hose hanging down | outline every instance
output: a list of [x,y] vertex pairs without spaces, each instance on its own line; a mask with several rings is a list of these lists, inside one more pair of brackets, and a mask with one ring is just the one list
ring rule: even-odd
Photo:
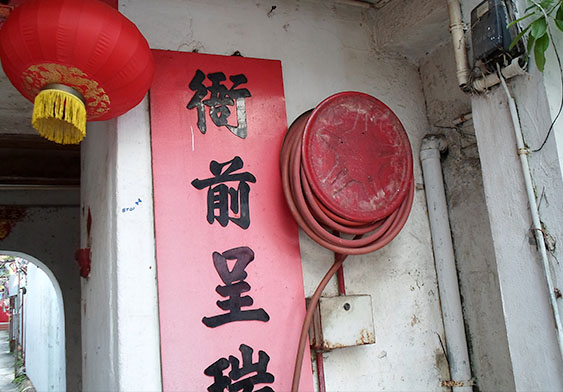
[[[309,328],[315,308],[324,288],[348,255],[358,255],[372,252],[385,246],[397,235],[404,225],[410,212],[414,196],[414,187],[412,169],[412,154],[408,138],[400,122],[390,109],[378,100],[366,94],[355,92],[344,92],[329,97],[313,110],[305,113],[295,120],[290,127],[282,145],[281,158],[281,168],[284,193],[291,212],[301,229],[322,246],[335,252],[337,256],[334,263],[318,286],[309,303],[302,329],[295,364],[292,391],[298,390],[303,357]],[[341,238],[338,233],[355,236],[352,238]]]

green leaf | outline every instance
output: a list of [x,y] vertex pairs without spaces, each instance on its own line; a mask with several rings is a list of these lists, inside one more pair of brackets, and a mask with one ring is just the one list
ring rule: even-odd
[[515,24],[523,20],[524,20],[529,17],[535,15],[534,13],[529,13],[525,15],[524,16],[513,21],[507,25],[507,28],[509,28]]
[[545,12],[549,15],[551,15],[556,8],[561,5],[561,1],[557,1],[552,5],[551,9],[550,9]]
[[563,31],[563,5],[560,5],[556,14],[555,21],[556,26],[560,29],[559,30]]
[[532,52],[533,46],[535,42],[535,38],[531,36],[529,36],[527,46],[527,52],[530,53]]
[[543,72],[545,65],[546,60],[545,57],[545,52],[549,45],[549,36],[550,35],[546,34],[541,37],[537,39],[534,46],[534,54],[537,68],[542,72]]
[[554,2],[554,0],[544,0],[539,3],[540,7],[546,10],[552,6]]
[[541,2],[540,1],[537,5],[534,3],[530,4],[525,10],[525,12],[530,12],[528,11],[532,10],[537,13],[542,13],[542,10],[549,14],[550,13],[551,13],[558,3],[561,3],[561,1],[546,0]]
[[532,25],[531,24],[529,25],[517,35],[511,43],[509,47],[509,50],[511,50],[520,40],[526,33],[527,31],[531,29]]
[[545,19],[545,17],[541,17],[536,20],[536,21],[532,22],[532,26],[530,34],[536,39],[538,39],[546,34],[547,28],[547,23]]
[[557,20],[563,21],[563,7],[561,3],[560,4],[557,11],[555,18]]

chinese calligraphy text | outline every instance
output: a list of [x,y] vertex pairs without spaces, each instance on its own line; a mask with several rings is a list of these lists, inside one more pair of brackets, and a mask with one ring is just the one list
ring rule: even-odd
[[[250,90],[243,88],[236,88],[248,81],[244,73],[228,77],[233,84],[229,90],[222,82],[226,81],[226,75],[222,72],[208,73],[207,78],[211,81],[211,85],[207,87],[203,83],[205,79],[205,75],[202,71],[198,69],[189,84],[189,88],[195,93],[187,105],[187,109],[192,109],[197,108],[198,118],[198,127],[204,135],[207,130],[205,111],[205,106],[209,107],[209,115],[214,124],[219,127],[224,126],[237,136],[244,139],[247,135],[246,105],[245,99],[251,96]],[[228,106],[236,107],[237,125],[231,125],[228,123],[231,112]],[[203,99],[209,96],[209,99]]]
[[[271,319],[264,309],[242,310],[242,307],[250,306],[255,302],[249,295],[241,296],[241,294],[250,291],[251,286],[243,280],[248,276],[245,269],[254,259],[254,252],[249,247],[238,247],[221,253],[213,252],[213,262],[218,273],[225,285],[216,287],[216,292],[222,296],[229,299],[222,301],[217,301],[217,306],[229,312],[211,317],[205,317],[201,320],[207,327],[214,328],[230,322],[238,321],[256,320],[266,322]],[[227,260],[236,260],[236,261],[231,271],[229,271]]]
[[[267,353],[263,351],[259,351],[258,362],[252,363],[253,348],[241,343],[239,349],[242,355],[242,366],[240,366],[240,362],[235,356],[229,356],[229,359],[221,358],[205,369],[204,374],[214,378],[214,383],[206,389],[210,392],[220,392],[227,391],[232,392],[237,391],[250,392],[254,391],[254,386],[260,384],[270,384],[274,382],[274,376],[266,371],[270,358]],[[255,391],[257,392],[275,392],[271,387],[266,386]],[[231,370],[227,376],[223,374],[230,366]],[[246,378],[242,378],[252,373],[257,373]]]
[[[230,161],[222,163],[213,160],[210,164],[210,170],[214,177],[201,180],[197,178],[190,183],[199,190],[209,187],[207,198],[207,220],[211,225],[216,219],[223,228],[231,221],[243,229],[247,229],[250,224],[249,199],[250,187],[248,183],[256,183],[256,178],[250,172],[234,173],[243,167],[244,163],[240,157],[237,156]],[[238,182],[237,188],[230,187],[224,184],[227,182]],[[229,215],[231,211],[234,216]]]

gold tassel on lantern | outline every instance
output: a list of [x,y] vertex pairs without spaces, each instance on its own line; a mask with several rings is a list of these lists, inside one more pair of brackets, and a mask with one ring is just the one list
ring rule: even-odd
[[35,98],[32,122],[33,127],[37,130],[42,137],[60,144],[77,144],[83,139],[86,134],[86,110],[84,102],[81,95],[74,89],[64,85],[56,84],[52,84],[46,86]]

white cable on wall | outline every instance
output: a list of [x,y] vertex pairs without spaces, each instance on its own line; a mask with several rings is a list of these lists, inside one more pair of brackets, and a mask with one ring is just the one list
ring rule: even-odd
[[547,284],[548,294],[554,317],[559,348],[562,357],[563,359],[563,328],[556,297],[547,252],[545,241],[539,216],[538,208],[535,196],[527,157],[528,151],[524,145],[519,119],[515,102],[508,88],[504,77],[499,71],[499,78],[502,85],[507,96],[508,100],[513,127],[517,143],[517,151],[519,156],[524,178],[525,185],[532,218],[532,227],[536,240],[537,245],[541,258],[544,275]]

